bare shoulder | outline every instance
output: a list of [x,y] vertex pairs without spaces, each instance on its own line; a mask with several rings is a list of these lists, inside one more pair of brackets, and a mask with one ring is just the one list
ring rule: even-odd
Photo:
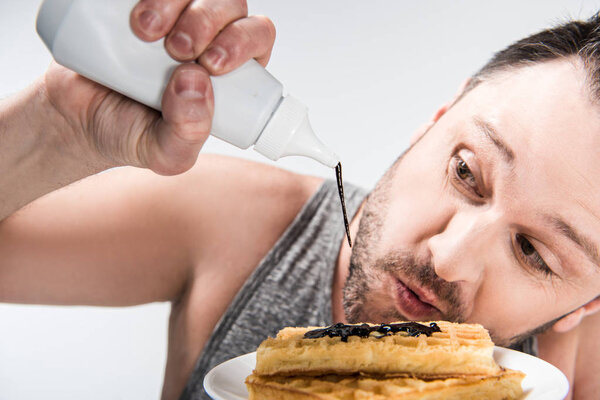
[[229,191],[233,189],[255,196],[262,197],[267,194],[294,198],[301,197],[310,197],[323,180],[317,177],[299,174],[269,165],[248,160],[218,155],[201,155],[190,173],[194,175],[194,179],[200,179],[216,188]]
[[[228,157],[212,155],[202,155],[189,175],[186,185],[195,195],[190,196],[189,213],[190,230],[198,242],[198,256],[200,272],[212,265],[219,259],[218,265],[230,265],[237,270],[255,265],[273,245],[293,220],[302,207],[322,182],[321,178],[297,174],[265,164]],[[203,264],[202,260],[211,260],[208,266]]]

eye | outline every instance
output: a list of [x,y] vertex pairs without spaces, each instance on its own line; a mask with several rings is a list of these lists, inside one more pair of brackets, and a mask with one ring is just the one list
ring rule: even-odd
[[515,240],[518,248],[517,250],[520,255],[521,259],[529,266],[542,273],[545,275],[551,275],[553,272],[548,266],[530,241],[524,236],[520,234],[515,234]]
[[474,177],[468,166],[464,160],[460,159],[460,157],[459,156],[457,163],[457,164],[456,170],[458,177],[464,180],[468,180],[470,182],[474,181]]
[[461,185],[471,192],[479,197],[483,197],[478,186],[477,181],[470,168],[466,161],[458,155],[452,157],[451,167],[453,170],[453,178],[457,183]]

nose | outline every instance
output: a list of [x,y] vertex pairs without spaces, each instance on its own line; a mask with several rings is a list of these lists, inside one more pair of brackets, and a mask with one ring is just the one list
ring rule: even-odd
[[490,224],[479,212],[456,212],[440,230],[429,238],[428,246],[432,256],[432,260],[436,274],[447,282],[461,282],[476,283],[481,280],[484,272],[484,262],[486,255],[481,253],[486,251],[485,243],[489,236]]

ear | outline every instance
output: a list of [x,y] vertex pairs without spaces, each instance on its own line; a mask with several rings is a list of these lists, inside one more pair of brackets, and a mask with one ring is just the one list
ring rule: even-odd
[[468,78],[464,81],[463,81],[454,97],[449,101],[441,106],[434,114],[430,120],[419,127],[413,134],[410,141],[411,146],[419,140],[446,112],[460,97],[470,82],[471,78]]
[[555,332],[562,333],[572,330],[580,324],[584,317],[595,313],[600,311],[600,295],[598,297],[568,314],[559,320],[554,324],[552,328]]

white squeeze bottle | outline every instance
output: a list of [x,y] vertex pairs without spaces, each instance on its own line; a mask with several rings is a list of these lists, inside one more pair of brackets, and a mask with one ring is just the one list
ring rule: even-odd
[[[151,43],[145,42],[136,37],[130,28],[129,15],[138,0],[46,0],[42,3],[37,20],[38,33],[58,63],[86,77],[150,107],[160,110],[162,94],[173,71],[180,63],[170,57],[164,48],[162,40]],[[332,168],[338,164],[340,158],[316,137],[309,123],[306,107],[291,96],[283,96],[283,85],[253,59],[235,70],[222,76],[211,77],[215,104],[211,134],[244,150],[254,144],[255,150],[274,161],[284,156],[297,155],[310,157]]]

